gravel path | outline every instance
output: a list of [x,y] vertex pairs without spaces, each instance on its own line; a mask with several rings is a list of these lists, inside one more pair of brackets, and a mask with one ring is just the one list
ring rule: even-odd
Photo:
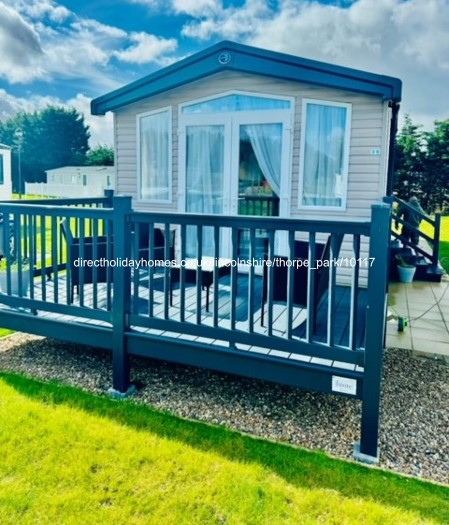
[[[359,439],[361,402],[335,396],[313,393],[269,383],[211,372],[204,370],[139,359],[132,359],[132,378],[139,387],[134,400],[189,418],[227,426],[240,431],[313,449],[321,449],[337,457],[352,458],[353,442]],[[442,362],[413,357],[409,351],[388,349],[385,356],[380,444],[381,450],[381,467],[407,474],[449,484],[449,367]],[[91,348],[18,333],[1,340],[0,357],[0,369],[21,372],[39,379],[54,379],[101,394],[111,385],[111,359],[109,354]]]

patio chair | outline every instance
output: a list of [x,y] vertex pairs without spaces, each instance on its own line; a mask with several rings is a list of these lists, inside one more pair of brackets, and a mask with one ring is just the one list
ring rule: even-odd
[[[80,257],[83,252],[83,260],[104,259],[113,258],[113,240],[112,236],[99,235],[95,237],[85,235],[82,239],[73,235],[66,218],[61,221],[61,230],[68,247],[69,258],[67,265],[70,272],[70,287],[71,291],[70,302],[73,302],[74,296],[74,288],[79,296],[79,285],[98,283],[112,282],[112,269],[106,266],[99,266],[95,268],[92,266],[84,266],[83,271],[82,282],[80,281],[81,275],[80,266],[75,263]],[[112,244],[108,249],[108,243]]]
[[[150,244],[149,223],[139,223],[138,228],[137,227],[137,222],[134,229],[138,231],[138,257],[134,257],[136,258],[149,260],[150,256]],[[154,227],[154,252],[153,259],[157,261],[165,259],[165,232],[160,228]],[[170,230],[169,247],[169,260],[174,260],[175,256],[175,230]]]
[[[293,304],[307,309],[308,267],[305,265],[293,267]],[[288,299],[288,273],[289,269],[286,264],[273,264],[273,302],[286,302]],[[315,299],[314,303],[316,309],[320,300],[326,291],[328,287],[329,265],[323,265],[313,271],[313,275],[315,280],[315,286],[314,291]],[[264,326],[264,315],[265,306],[268,296],[268,268],[264,264],[263,273],[261,317],[261,326]],[[294,250],[294,259],[305,261],[308,259],[308,243],[304,241],[295,241]],[[330,256],[330,236],[325,244],[315,243],[316,260],[328,260]],[[275,256],[274,260],[283,261],[287,261],[289,257],[279,256]],[[338,235],[338,249],[340,248],[343,236]]]

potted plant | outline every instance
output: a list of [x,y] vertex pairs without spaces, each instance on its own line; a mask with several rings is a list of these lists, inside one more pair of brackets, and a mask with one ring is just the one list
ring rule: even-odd
[[405,256],[397,255],[396,258],[398,262],[397,266],[399,277],[400,282],[407,283],[412,283],[415,273],[416,267],[411,260]]
[[[26,296],[28,293],[30,282],[29,262],[25,258],[20,261],[13,257],[9,256],[1,257],[0,264],[0,289],[2,293],[7,294],[23,296]],[[10,283],[10,287],[8,290],[8,281]],[[19,286],[19,285],[21,285],[21,291]]]

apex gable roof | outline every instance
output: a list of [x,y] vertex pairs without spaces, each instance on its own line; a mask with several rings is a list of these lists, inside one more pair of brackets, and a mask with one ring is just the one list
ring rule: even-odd
[[400,101],[402,84],[399,79],[303,58],[282,53],[265,50],[228,41],[223,41],[202,51],[91,101],[91,111],[92,115],[103,115],[108,111],[113,111],[126,105],[225,70],[238,71],[331,87],[380,96],[385,100]]

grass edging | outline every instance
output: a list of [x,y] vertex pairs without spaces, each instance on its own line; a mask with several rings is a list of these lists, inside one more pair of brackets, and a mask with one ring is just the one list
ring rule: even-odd
[[444,486],[333,458],[319,452],[313,452],[245,435],[225,428],[188,420],[138,404],[131,400],[117,401],[54,382],[46,383],[17,374],[0,373],[0,378],[17,391],[31,399],[51,405],[62,405],[113,421],[134,429],[148,431],[160,437],[175,440],[201,451],[214,452],[227,459],[247,464],[254,463],[270,470],[291,484],[304,488],[333,490],[348,498],[357,497],[415,512],[423,517],[434,520],[438,523],[449,523],[449,489]]

